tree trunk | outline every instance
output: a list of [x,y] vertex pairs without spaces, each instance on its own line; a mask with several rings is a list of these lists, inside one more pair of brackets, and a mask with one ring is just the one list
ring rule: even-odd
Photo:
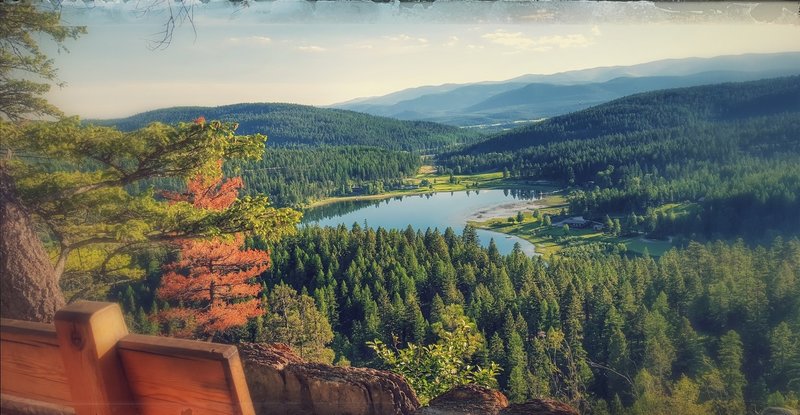
[[54,269],[41,241],[34,231],[32,220],[17,196],[12,179],[4,170],[0,161],[0,317],[32,321],[51,322],[57,309],[62,308],[65,304],[65,300],[56,280]]

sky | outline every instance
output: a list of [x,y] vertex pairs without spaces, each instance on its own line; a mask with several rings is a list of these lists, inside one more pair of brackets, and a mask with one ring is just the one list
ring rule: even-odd
[[663,59],[793,51],[800,51],[800,16],[797,3],[703,3],[470,1],[440,0],[432,3],[310,2],[303,0],[250,1],[244,8],[221,0],[193,4],[192,20],[176,27],[172,41],[164,48],[152,49],[169,15],[165,0],[86,3],[80,0],[62,2],[62,22],[87,26],[88,34],[67,43],[68,52],[56,53],[54,46],[46,43],[66,86],[53,88],[47,97],[67,114],[90,118],[118,117],[163,107],[191,105],[211,106],[245,102],[287,102],[323,106],[367,96],[377,96],[416,86],[503,80],[526,74],[545,74],[603,66],[629,65]]

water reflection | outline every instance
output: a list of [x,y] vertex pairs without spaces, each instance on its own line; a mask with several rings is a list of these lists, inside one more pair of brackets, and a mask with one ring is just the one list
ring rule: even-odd
[[[306,210],[304,216],[303,223],[325,226],[351,225],[356,222],[360,225],[367,224],[372,227],[379,227],[403,230],[409,225],[416,229],[438,228],[442,231],[449,226],[459,233],[468,220],[484,220],[486,215],[499,214],[514,216],[517,210],[531,210],[535,200],[541,199],[541,192],[536,189],[511,189],[493,190],[471,190],[460,192],[436,193],[428,193],[415,196],[398,196],[383,200],[344,201]],[[513,249],[514,243],[520,243],[525,253],[534,254],[533,244],[519,238],[484,230],[478,230],[481,242],[486,247],[493,238],[501,253],[508,253]]]

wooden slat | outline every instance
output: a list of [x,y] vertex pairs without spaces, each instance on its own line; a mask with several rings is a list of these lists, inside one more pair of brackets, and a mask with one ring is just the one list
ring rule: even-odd
[[70,407],[41,401],[37,400],[33,400],[12,395],[7,395],[0,392],[0,412],[4,415],[75,415],[74,409]]
[[71,393],[58,345],[55,329],[52,325],[5,319],[0,320],[0,389],[3,394],[64,406],[72,406]]
[[118,353],[117,346],[118,340],[129,334],[119,305],[110,303],[82,301],[68,305],[55,313],[55,326],[61,355],[73,400],[72,406],[78,415],[136,415],[136,404],[132,398]]
[[116,414],[137,412],[144,415],[157,414],[222,414],[255,415],[238,352],[234,346],[204,342],[128,334],[117,305],[87,302],[72,304],[56,314],[56,327],[44,324],[3,319],[0,332],[2,371],[2,405],[14,405],[3,409],[3,413],[18,407],[47,410],[41,413]]
[[237,414],[251,415],[255,415],[255,411],[253,406],[245,376],[243,367],[236,348],[234,348],[235,354],[228,358],[225,364],[225,372],[229,383],[231,396],[235,399],[235,403],[237,406]]
[[196,341],[137,335],[128,335],[119,342],[118,346],[130,387],[142,415],[157,414],[230,414],[253,415],[254,411],[245,380],[238,352],[234,346]]

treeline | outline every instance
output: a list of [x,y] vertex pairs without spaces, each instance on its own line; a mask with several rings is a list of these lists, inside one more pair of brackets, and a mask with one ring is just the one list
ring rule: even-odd
[[[281,207],[299,207],[314,200],[335,196],[378,194],[404,185],[404,179],[416,175],[423,161],[420,156],[414,153],[362,146],[302,147],[266,147],[262,160],[256,161],[228,162],[222,166],[226,177],[241,177],[245,185],[242,191],[246,196],[267,195],[273,205]],[[185,185],[179,180],[157,179],[139,183],[128,188],[133,192],[143,192],[154,186],[157,190],[184,191]]]
[[[760,237],[787,229],[800,229],[800,221],[795,213],[800,207],[800,76],[750,83],[690,88],[637,95],[527,128],[444,157],[441,162],[452,171],[471,172],[490,170],[508,170],[511,176],[541,178],[565,182],[579,188],[570,197],[570,213],[600,218],[606,215],[654,215],[653,210],[666,203],[693,202],[700,208],[683,217],[661,218],[655,231],[662,234],[674,232],[715,237],[749,236]],[[496,149],[491,152],[479,152],[489,145]],[[547,136],[547,142],[528,146],[519,143],[539,143]]]
[[272,248],[273,267],[264,277],[268,288],[283,282],[313,297],[336,333],[332,346],[339,362],[348,361],[355,365],[373,365],[375,356],[365,343],[377,339],[395,347],[432,342],[434,328],[461,315],[476,323],[481,335],[471,340],[479,343],[472,363],[485,366],[490,362],[501,364],[500,385],[514,401],[543,396],[556,396],[601,413],[660,413],[670,409],[682,414],[737,414],[771,405],[798,405],[800,389],[800,240],[776,241],[767,248],[749,248],[743,243],[690,244],[686,249],[670,251],[657,260],[647,257],[628,258],[615,255],[574,255],[547,263],[516,250],[503,258],[494,246],[482,248],[473,229],[467,227],[461,236],[453,232],[365,229],[354,224],[353,229],[308,227]]
[[176,107],[146,112],[122,119],[94,120],[95,124],[114,125],[124,131],[130,131],[154,122],[173,124],[180,122],[188,122],[201,116],[207,119],[235,122],[239,123],[238,134],[249,134],[260,133],[268,136],[268,146],[300,145],[315,146],[325,145],[332,146],[364,145],[396,150],[431,152],[458,145],[475,143],[484,137],[478,132],[431,122],[405,121],[350,111],[291,104],[273,103],[247,103],[215,107]]
[[232,175],[239,175],[243,178],[247,195],[266,194],[270,196],[273,203],[280,206],[296,206],[313,200],[327,197],[357,194],[376,194],[402,185],[404,178],[415,175],[421,166],[421,156],[409,152],[395,151],[371,147],[348,146],[334,147],[317,147],[267,148],[261,161],[226,165],[225,170]]

